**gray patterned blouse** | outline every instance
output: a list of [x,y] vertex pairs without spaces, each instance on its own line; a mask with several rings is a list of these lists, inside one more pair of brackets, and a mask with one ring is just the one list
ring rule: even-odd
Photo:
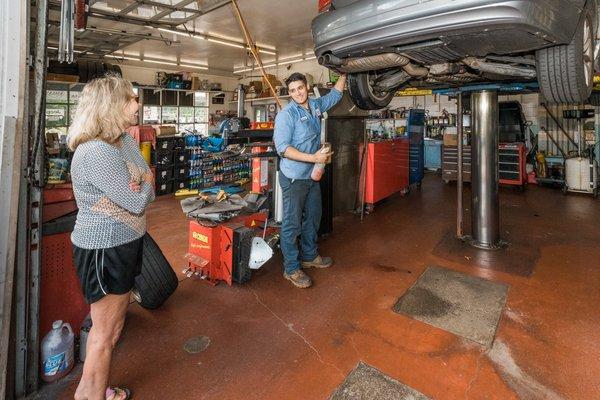
[[[155,197],[152,185],[142,180],[142,175],[150,170],[142,157],[137,144],[131,136],[123,134],[120,141],[113,145],[101,140],[93,140],[79,145],[74,154],[71,165],[71,173],[75,198],[79,209],[74,230],[70,237],[75,246],[87,249],[97,249],[115,247],[135,240],[143,236],[146,231],[146,221],[145,210],[147,206]],[[141,184],[141,191],[135,192],[129,188],[130,181],[135,181]]]

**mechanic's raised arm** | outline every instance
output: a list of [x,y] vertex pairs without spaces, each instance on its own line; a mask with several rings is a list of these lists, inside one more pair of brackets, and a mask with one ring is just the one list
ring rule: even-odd
[[344,91],[347,76],[346,74],[342,74],[338,79],[335,85],[334,84],[334,88],[343,93],[343,89]]
[[322,112],[326,112],[334,106],[341,100],[346,81],[346,74],[342,74],[338,79],[334,87],[329,93],[324,96],[320,97],[316,99]]

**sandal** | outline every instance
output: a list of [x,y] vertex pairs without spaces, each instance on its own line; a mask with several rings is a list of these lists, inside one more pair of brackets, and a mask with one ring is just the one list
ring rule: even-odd
[[110,387],[106,389],[106,393],[105,394],[106,400],[127,400],[131,399],[131,393],[130,389],[117,387],[111,388]]

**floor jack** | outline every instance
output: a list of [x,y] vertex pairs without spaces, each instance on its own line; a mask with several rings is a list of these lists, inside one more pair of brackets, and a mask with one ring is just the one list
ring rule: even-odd
[[[269,215],[268,210],[247,215],[239,215],[226,222],[220,223],[192,220],[189,225],[188,246],[188,252],[185,257],[188,261],[188,267],[184,272],[188,277],[207,280],[210,284],[215,285],[221,280],[231,286],[233,282],[244,283],[250,279],[252,270],[257,270],[273,256],[275,246],[279,240],[279,228],[268,225]],[[247,144],[253,150],[249,156],[252,160],[252,192],[261,194],[269,191],[268,176],[268,164],[266,158],[274,156],[268,151],[273,143]]]

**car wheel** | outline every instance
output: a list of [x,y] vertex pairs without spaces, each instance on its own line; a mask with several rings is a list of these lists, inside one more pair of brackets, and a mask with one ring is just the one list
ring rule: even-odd
[[149,234],[146,233],[143,238],[142,261],[141,274],[135,277],[135,287],[133,293],[135,300],[143,307],[147,309],[155,309],[161,306],[176,289],[178,285],[178,278],[171,266],[156,243]]
[[583,21],[578,28],[571,42],[567,45],[560,45],[538,50],[536,54],[538,80],[540,89],[546,100],[552,103],[579,103],[584,102],[589,98],[593,84],[593,57],[594,41],[591,15],[587,14]]
[[389,104],[394,96],[395,91],[383,92],[375,91],[372,86],[371,79],[376,78],[376,74],[372,72],[365,72],[361,73],[348,74],[348,88],[350,96],[356,106],[364,110],[375,110],[384,108]]

